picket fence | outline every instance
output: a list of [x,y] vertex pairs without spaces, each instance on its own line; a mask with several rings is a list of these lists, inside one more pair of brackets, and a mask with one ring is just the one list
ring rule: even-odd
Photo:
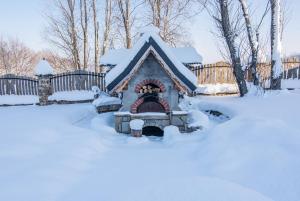
[[89,72],[80,70],[72,72],[64,73],[63,73],[55,75],[50,78],[53,91],[54,92],[63,91],[84,90],[91,90],[93,86],[97,86],[101,89],[99,90],[105,91],[105,74],[101,73]]
[[23,76],[19,76],[11,74],[7,74],[7,75],[0,76],[0,95],[38,95],[38,80],[35,78],[27,77]]
[[[92,86],[98,86],[101,90],[105,91],[105,74],[99,73],[90,72],[79,70],[80,71],[68,72],[54,75],[50,77],[50,80],[53,92],[65,91],[82,90],[91,90]],[[38,95],[38,78],[33,78],[15,75],[9,74],[7,75],[0,76],[0,95]]]
[[[218,62],[220,63],[212,64],[198,65],[190,67],[190,68],[198,78],[198,84],[208,84],[225,83],[232,84],[237,82],[233,73],[233,70],[230,64],[223,62]],[[283,60],[283,64],[284,70],[282,79],[300,79],[300,61],[296,59],[290,59],[288,60]],[[260,79],[262,85],[270,79],[271,65],[270,63],[259,63],[257,69]],[[250,71],[246,71],[245,75],[245,79],[249,81],[251,80],[251,75]]]

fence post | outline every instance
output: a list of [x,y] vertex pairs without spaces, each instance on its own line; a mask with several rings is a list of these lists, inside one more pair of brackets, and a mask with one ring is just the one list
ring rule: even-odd
[[48,105],[49,103],[48,97],[51,95],[52,95],[53,91],[51,83],[51,78],[53,74],[53,69],[48,62],[44,59],[38,63],[36,68],[35,71],[38,78],[38,89],[39,103],[41,106]]
[[52,75],[50,74],[48,75],[38,75],[38,89],[39,103],[41,106],[48,105],[49,103],[48,97],[51,95],[52,95],[53,91],[51,83],[51,79]]

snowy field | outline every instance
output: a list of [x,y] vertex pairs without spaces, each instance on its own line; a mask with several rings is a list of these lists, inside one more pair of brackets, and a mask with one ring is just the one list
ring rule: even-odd
[[[300,94],[296,91],[282,91],[262,96],[241,98],[233,97],[206,97],[190,98],[182,103],[182,107],[190,110],[192,117],[192,124],[200,124],[205,128],[190,135],[184,135],[168,132],[164,139],[142,137],[138,139],[115,133],[112,113],[98,115],[91,104],[64,105],[4,107],[0,108],[0,201],[109,201],[197,201],[201,200],[214,201],[298,201],[300,197],[300,134],[299,113]],[[202,112],[211,109],[219,111],[231,118],[229,120],[208,116]]]

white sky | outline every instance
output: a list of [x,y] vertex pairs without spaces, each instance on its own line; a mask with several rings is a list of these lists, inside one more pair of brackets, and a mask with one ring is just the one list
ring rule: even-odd
[[[0,35],[7,37],[17,37],[21,40],[28,46],[36,50],[40,50],[44,48],[48,48],[49,44],[43,40],[43,32],[45,25],[45,20],[42,16],[47,8],[45,4],[46,0],[28,0],[24,1],[16,0],[2,0],[0,8]],[[193,45],[204,58],[204,63],[211,63],[222,59],[218,49],[216,41],[211,32],[214,27],[210,17],[204,12],[192,21],[190,31],[193,43]],[[287,0],[289,3],[289,10],[288,15],[290,19],[286,29],[283,44],[283,50],[284,54],[288,55],[296,53],[300,53],[300,42],[299,38],[300,36],[300,0]],[[254,9],[259,11],[262,2],[266,0],[250,0]],[[267,34],[268,21],[266,21],[265,29]]]

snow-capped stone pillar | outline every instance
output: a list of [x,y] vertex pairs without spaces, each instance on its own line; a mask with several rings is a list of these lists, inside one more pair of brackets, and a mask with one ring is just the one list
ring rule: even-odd
[[38,90],[39,100],[39,104],[43,106],[43,105],[47,105],[49,104],[48,97],[53,94],[51,93],[53,92],[51,84],[51,80],[50,80],[53,74],[53,69],[48,62],[44,59],[38,63],[38,64],[35,70],[36,75],[38,78]]

